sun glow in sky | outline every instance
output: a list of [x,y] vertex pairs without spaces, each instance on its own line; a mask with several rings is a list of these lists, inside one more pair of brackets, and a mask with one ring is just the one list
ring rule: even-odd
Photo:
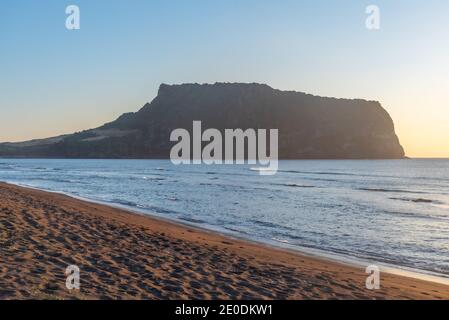
[[[112,120],[124,112],[136,111],[146,102],[154,98],[160,83],[260,82],[278,89],[302,91],[318,95],[351,98],[362,98],[380,101],[393,118],[398,136],[409,157],[449,157],[449,0],[348,1],[316,0],[303,1],[297,0],[203,0],[153,1],[139,0],[53,1],[13,0],[0,3],[0,141],[14,141],[46,137],[91,128]],[[69,31],[65,27],[65,7],[70,4],[78,5],[81,12],[81,29]],[[369,30],[365,28],[366,6],[376,4],[380,9],[380,30]]]

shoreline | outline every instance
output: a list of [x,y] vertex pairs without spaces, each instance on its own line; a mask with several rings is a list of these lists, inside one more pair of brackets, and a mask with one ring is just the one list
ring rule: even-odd
[[53,191],[31,186],[12,183],[4,181],[0,181],[0,187],[2,183],[28,189],[66,196],[81,201],[87,202],[93,204],[105,206],[124,211],[128,213],[163,221],[163,222],[172,223],[185,228],[194,228],[201,232],[217,234],[221,236],[266,247],[275,250],[282,250],[296,254],[312,257],[325,260],[336,263],[358,268],[364,268],[373,264],[379,266],[381,272],[432,282],[449,286],[449,275],[440,274],[430,271],[417,269],[401,266],[379,262],[375,262],[360,258],[342,255],[318,249],[291,245],[292,244],[278,242],[274,240],[270,241],[257,240],[240,236],[219,228],[214,229],[200,226],[198,224],[192,223],[178,219],[172,219],[159,215],[150,213],[143,210],[122,204],[111,202],[95,200],[60,191]]
[[[232,237],[213,231],[141,213],[78,199],[68,195],[44,191],[0,182],[0,213],[3,212],[0,223],[15,224],[18,217],[29,224],[32,229],[19,225],[14,227],[24,227],[23,234],[33,240],[28,242],[18,237],[23,250],[17,253],[24,256],[19,261],[26,266],[45,262],[33,257],[36,244],[41,257],[49,251],[58,251],[63,246],[70,253],[67,242],[73,245],[72,238],[63,235],[77,230],[82,233],[81,252],[97,255],[96,250],[104,251],[98,259],[106,264],[97,270],[90,260],[78,252],[74,253],[91,271],[93,279],[97,279],[97,286],[87,289],[84,297],[111,299],[122,297],[132,299],[163,298],[248,299],[252,298],[277,299],[449,299],[449,286],[394,274],[381,272],[381,290],[369,290],[365,288],[366,273],[363,268],[304,253]],[[8,272],[17,267],[15,247],[11,248],[0,257],[0,279],[9,279]],[[111,285],[106,286],[111,292],[100,294],[104,289],[99,279],[106,272],[111,278],[123,273],[127,279],[132,274],[129,285],[122,288]],[[63,284],[54,293],[59,297],[68,298],[72,297],[64,290]],[[38,239],[46,239],[56,234],[62,234],[46,245],[40,244]],[[25,273],[30,281],[38,281],[43,274]],[[141,288],[133,283],[138,280],[148,282],[147,287]],[[13,298],[22,298],[15,291],[8,288]],[[160,261],[147,271],[143,265],[153,265],[155,259]],[[129,265],[120,262],[130,260],[129,255],[136,263]],[[147,272],[161,277],[147,279]],[[43,221],[47,228],[34,228]],[[49,277],[61,278],[55,270]],[[163,261],[171,261],[165,268],[160,267]],[[120,253],[120,259],[116,261],[110,257]],[[176,292],[173,281],[182,288]],[[189,277],[176,278],[185,273],[190,273]],[[136,248],[137,244],[152,250]],[[161,253],[161,247],[167,249],[168,253]],[[48,289],[36,296],[48,294]],[[2,288],[9,287],[7,283],[2,283]],[[159,285],[168,281],[168,287]],[[126,287],[133,287],[130,294]],[[16,282],[22,278],[13,276]],[[73,234],[74,238],[79,238],[79,234]],[[8,284],[15,287],[15,281]],[[192,278],[198,279],[192,284]],[[111,239],[111,243],[103,239]]]

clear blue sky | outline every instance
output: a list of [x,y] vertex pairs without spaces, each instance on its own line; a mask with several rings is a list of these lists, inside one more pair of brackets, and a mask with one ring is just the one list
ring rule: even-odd
[[[449,1],[361,0],[287,0],[181,0],[177,1],[139,0],[74,0],[70,1],[54,0],[0,0],[0,141],[14,141],[55,135],[90,128],[111,120],[125,112],[134,111],[154,97],[160,83],[209,82],[262,82],[276,88],[303,91],[319,95],[379,100],[394,118],[399,135],[410,156],[449,156],[449,98]],[[365,28],[365,7],[370,4],[377,4],[381,11],[381,31],[370,31]],[[65,7],[71,4],[77,4],[81,11],[81,30],[69,31],[65,28]]]

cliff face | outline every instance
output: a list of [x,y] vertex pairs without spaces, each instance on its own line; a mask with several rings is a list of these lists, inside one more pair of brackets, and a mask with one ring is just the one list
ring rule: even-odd
[[207,84],[161,85],[157,97],[137,112],[124,114],[116,120],[101,127],[69,135],[20,143],[8,143],[0,144],[0,156],[91,158],[168,158],[170,150],[174,143],[169,140],[172,129],[184,128],[191,132],[193,120],[202,120],[202,128],[233,129],[279,129],[279,158],[314,159],[352,159],[403,158],[404,152],[395,133],[392,119],[379,103],[372,101],[340,99],[319,97],[298,92],[275,90],[266,85],[256,84],[236,84],[219,83],[211,85]]

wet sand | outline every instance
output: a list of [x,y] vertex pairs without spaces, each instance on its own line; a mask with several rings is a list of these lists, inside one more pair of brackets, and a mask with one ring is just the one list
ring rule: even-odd
[[[210,232],[102,205],[82,201],[63,195],[51,193],[0,183],[0,299],[449,299],[449,286],[391,274],[382,273],[380,290],[368,290],[365,286],[366,275],[364,269],[293,252],[230,238]],[[81,287],[79,291],[67,289],[65,270],[68,265],[77,265],[81,272]]]

